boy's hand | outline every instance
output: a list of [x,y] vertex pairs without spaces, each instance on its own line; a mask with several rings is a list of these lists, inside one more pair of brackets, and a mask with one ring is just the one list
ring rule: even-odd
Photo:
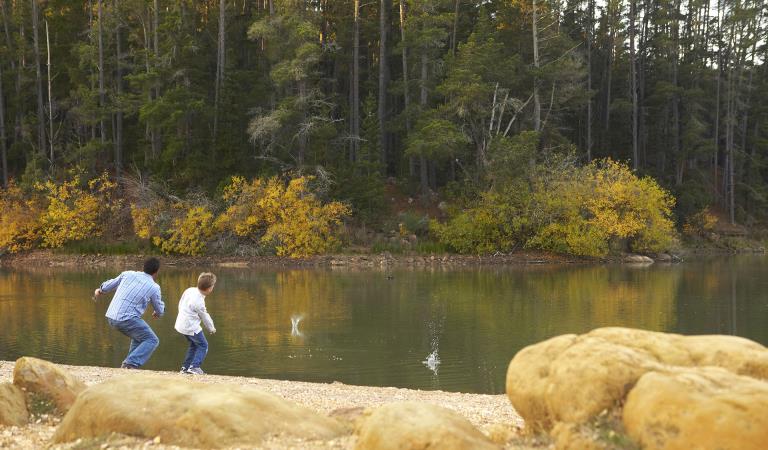
[[97,288],[94,292],[94,297],[97,297],[102,294],[102,292],[100,288]]
[[215,334],[216,333],[216,329],[214,328],[213,327],[210,331],[211,334]]
[[161,317],[155,310],[152,314],[152,317],[155,319],[157,319]]

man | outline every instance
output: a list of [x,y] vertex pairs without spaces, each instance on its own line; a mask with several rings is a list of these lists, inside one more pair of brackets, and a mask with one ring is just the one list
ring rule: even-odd
[[106,313],[107,322],[114,328],[132,339],[128,354],[120,368],[137,369],[145,364],[159,344],[159,339],[150,327],[142,318],[147,306],[151,302],[153,309],[153,317],[158,318],[164,314],[164,304],[161,298],[161,290],[155,279],[160,267],[160,261],[155,257],[145,260],[143,272],[131,271],[122,272],[118,277],[104,282],[95,292],[96,298],[100,295],[117,289]]

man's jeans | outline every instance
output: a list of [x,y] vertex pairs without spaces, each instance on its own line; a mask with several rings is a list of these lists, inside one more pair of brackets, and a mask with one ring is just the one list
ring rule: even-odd
[[208,343],[202,331],[193,335],[184,335],[189,343],[189,347],[184,361],[182,366],[188,369],[194,367],[200,367],[208,351]]
[[131,342],[128,354],[123,363],[136,367],[140,367],[145,364],[159,344],[159,339],[147,323],[142,318],[132,318],[121,321],[117,321],[107,318],[109,324],[122,333],[131,338]]

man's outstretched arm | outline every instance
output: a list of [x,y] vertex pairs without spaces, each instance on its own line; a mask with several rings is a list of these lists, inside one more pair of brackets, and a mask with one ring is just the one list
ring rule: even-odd
[[119,285],[123,277],[123,272],[115,278],[108,280],[102,283],[95,293],[99,294],[109,292],[110,292],[116,289]]

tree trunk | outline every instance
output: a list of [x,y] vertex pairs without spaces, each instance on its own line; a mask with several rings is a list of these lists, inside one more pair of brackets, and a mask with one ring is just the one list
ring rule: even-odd
[[[454,7],[454,18],[452,31],[451,35],[450,46],[451,54],[455,55],[456,48],[457,44],[457,33],[459,13],[460,0],[455,0]],[[401,11],[402,9],[402,4],[403,0],[399,0],[401,1]]]
[[[532,0],[532,36],[534,60],[534,70],[538,72],[539,67],[538,29],[537,24],[538,20],[536,6],[536,0]],[[534,76],[533,96],[534,105],[533,118],[534,130],[538,132],[541,126],[541,108],[538,85],[538,74],[537,72]]]
[[[609,38],[607,53],[606,76],[605,101],[605,108],[604,129],[608,130],[610,126],[611,89],[612,81],[612,73],[613,55],[615,47],[615,29],[613,21],[613,15],[610,10],[610,6],[608,6],[609,11],[607,19],[610,27]],[[604,141],[602,145],[606,145]]]
[[51,63],[51,51],[49,33],[48,23],[46,19],[45,23],[46,33],[47,59],[47,73],[48,95],[49,123],[50,160],[50,163],[53,167],[54,161],[54,145],[53,122],[52,90]]
[[351,136],[350,155],[350,162],[355,162],[359,152],[360,138],[360,109],[359,86],[360,71],[359,64],[359,51],[360,19],[359,14],[360,4],[360,0],[354,0],[353,33],[353,55],[351,80],[350,131]]
[[6,141],[5,116],[5,110],[3,86],[2,73],[2,65],[0,65],[0,165],[2,165],[2,187],[7,189],[8,183],[8,167]]
[[[408,69],[407,46],[405,24],[405,0],[399,0],[399,14],[402,50],[403,89],[404,91],[404,111],[405,119],[406,135],[409,135],[411,130],[410,105],[410,95]],[[416,164],[414,156],[409,156],[409,173],[412,178],[416,173]]]
[[102,0],[98,0],[97,6],[98,24],[98,56],[99,60],[98,64],[99,76],[99,91],[100,125],[100,133],[101,143],[104,144],[106,140],[106,133],[104,117],[104,110],[106,105],[105,90],[104,67],[103,36],[103,30],[102,25],[103,21],[102,6]]
[[[0,0],[0,11],[2,15],[5,37],[6,37],[6,43],[7,53],[9,56],[13,54],[13,49],[12,40],[9,28],[8,18],[6,8],[6,0]],[[12,71],[16,70],[15,69],[15,63],[13,58],[9,57],[10,66]]]
[[380,0],[380,21],[379,25],[380,31],[379,74],[378,86],[379,90],[378,95],[378,113],[380,132],[381,158],[383,171],[386,173],[388,164],[388,158],[387,119],[388,108],[387,107],[387,92],[389,80],[388,54],[389,50],[389,11],[391,8],[391,0]]
[[638,140],[638,114],[639,110],[637,90],[637,79],[636,62],[635,39],[636,9],[636,0],[630,0],[629,34],[630,40],[630,87],[632,106],[632,139],[633,161],[633,170],[637,171],[639,167]]
[[593,28],[594,6],[593,0],[588,0],[588,20],[586,36],[587,58],[587,90],[589,95],[587,105],[587,116],[586,120],[587,124],[586,141],[587,161],[591,161],[592,157],[592,38]]
[[675,3],[675,18],[673,21],[673,38],[672,40],[673,50],[671,55],[673,72],[672,85],[675,89],[672,99],[672,104],[673,124],[672,122],[673,149],[675,156],[675,186],[681,186],[683,179],[683,172],[685,161],[685,156],[683,155],[680,140],[680,100],[676,90],[679,82],[678,78],[679,64],[680,33],[679,28],[680,7],[681,2],[678,0]]
[[[722,72],[722,45],[718,45],[717,56],[717,78],[716,87],[715,110],[714,141],[714,151],[712,163],[713,171],[713,182],[714,198],[718,199],[719,195],[718,180],[719,141],[720,113],[721,84]],[[721,1],[718,0],[717,8],[718,28],[717,35],[722,37],[721,5]]]
[[217,68],[215,80],[214,107],[213,134],[212,156],[215,160],[216,155],[216,146],[218,130],[218,113],[221,87],[225,72],[225,38],[226,4],[226,0],[219,0],[219,24],[218,35],[217,58]]
[[[153,51],[155,59],[159,58],[159,5],[158,0],[153,0]],[[150,126],[151,132],[152,160],[153,159],[157,158],[160,152],[161,148],[160,133],[154,126]],[[152,90],[152,98],[155,99],[159,98],[160,94],[159,87],[155,86]]]
[[121,26],[117,8],[117,0],[114,0],[113,6],[116,20],[115,29],[115,38],[116,52],[115,56],[116,70],[116,77],[115,81],[117,101],[116,103],[114,144],[115,152],[115,166],[116,174],[120,174],[122,170],[123,154],[122,140],[123,118],[123,112],[120,105],[120,98],[122,94],[122,76],[121,55],[122,49],[120,31]]
[[43,96],[42,79],[40,55],[39,36],[39,22],[37,6],[37,0],[30,0],[32,5],[33,42],[34,46],[34,53],[36,72],[37,109],[38,131],[38,150],[44,158],[46,153],[45,124],[45,119],[43,103]]
[[[421,61],[421,81],[420,86],[421,90],[420,99],[421,111],[426,110],[428,99],[427,85],[428,75],[428,57],[426,48],[422,48]],[[422,154],[419,161],[420,171],[420,183],[423,197],[426,201],[429,195],[428,163],[426,156]]]

